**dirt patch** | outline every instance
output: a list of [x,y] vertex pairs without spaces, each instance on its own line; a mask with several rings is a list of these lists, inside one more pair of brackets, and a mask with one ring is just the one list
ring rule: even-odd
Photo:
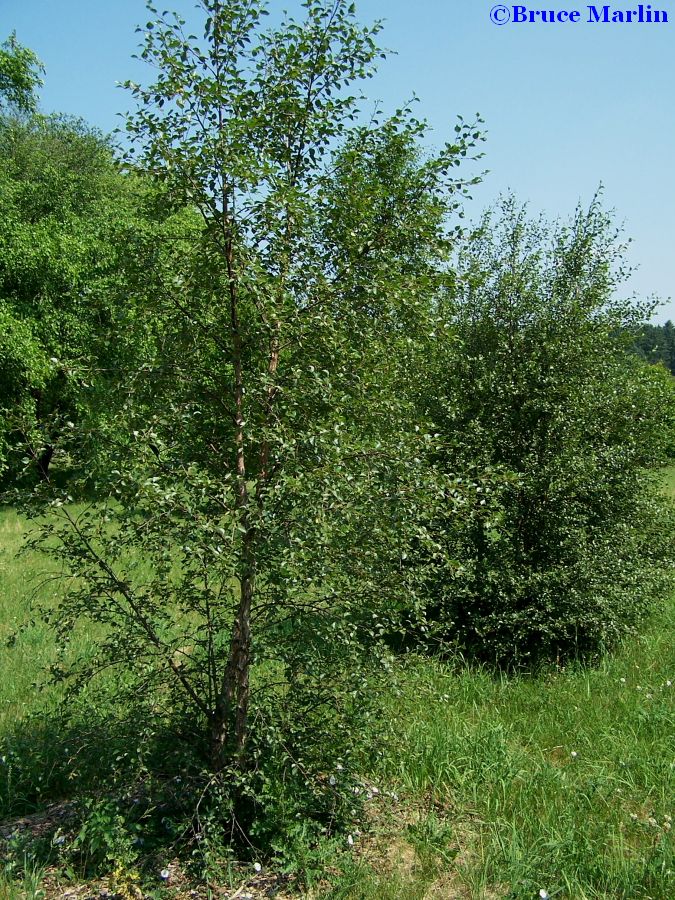
[[75,804],[64,802],[49,807],[45,810],[0,824],[0,843],[8,841],[13,838],[20,836],[36,840],[54,833],[60,828],[67,826],[68,821],[72,818]]
[[[283,876],[269,875],[261,875],[247,881],[235,888],[197,886],[175,869],[165,887],[166,896],[172,900],[237,900],[298,900],[298,893],[288,893],[286,880]],[[45,900],[152,900],[153,895],[145,893],[139,886],[130,884],[115,889],[107,878],[78,884],[65,883],[62,876],[56,871],[47,871],[41,883],[41,897]]]

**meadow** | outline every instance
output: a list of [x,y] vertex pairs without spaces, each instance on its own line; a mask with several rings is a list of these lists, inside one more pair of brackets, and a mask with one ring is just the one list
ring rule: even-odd
[[[366,734],[362,789],[367,799],[361,827],[315,851],[301,896],[387,900],[434,898],[631,898],[667,900],[675,895],[675,841],[671,828],[675,807],[675,603],[671,600],[644,630],[594,667],[554,668],[539,676],[498,676],[458,659],[443,662],[412,656],[394,667],[387,678],[376,745]],[[43,580],[44,559],[30,553],[17,556],[27,525],[14,510],[6,508],[0,513],[0,640],[8,644],[0,658],[0,741],[2,745],[1,802],[6,871],[0,886],[0,898],[64,896],[85,874],[58,863],[63,846],[77,839],[64,824],[33,845],[11,846],[12,822],[70,800],[62,778],[53,776],[64,737],[44,734],[34,759],[20,726],[56,710],[63,688],[47,685],[45,673],[54,653],[54,634],[34,614],[34,604],[58,589],[58,583]],[[262,875],[234,868],[221,896],[261,896]],[[146,896],[181,896],[185,885],[146,886]],[[73,644],[73,652],[84,652],[95,636],[83,629]],[[664,487],[675,498],[675,468],[665,474]],[[85,750],[105,760],[116,748]]]

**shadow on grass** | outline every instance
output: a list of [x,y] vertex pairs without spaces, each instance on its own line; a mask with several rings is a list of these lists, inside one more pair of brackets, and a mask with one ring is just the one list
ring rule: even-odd
[[118,718],[66,719],[61,713],[26,718],[0,741],[0,861],[8,872],[26,860],[42,868],[58,864],[83,877],[119,867],[156,868],[157,861],[175,853],[178,847],[196,839],[195,812],[209,779],[194,749],[194,735],[151,726],[140,715]]

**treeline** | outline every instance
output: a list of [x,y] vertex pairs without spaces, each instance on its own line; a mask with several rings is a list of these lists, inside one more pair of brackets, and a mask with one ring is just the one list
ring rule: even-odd
[[654,364],[661,363],[675,376],[675,327],[669,319],[664,325],[645,324],[637,335],[635,344],[638,354],[647,361]]
[[[143,58],[154,65],[155,83],[127,85],[138,107],[128,119],[126,156],[82,122],[34,114],[37,60],[11,40],[0,58],[7,107],[0,124],[0,458],[8,494],[53,510],[37,542],[70,577],[64,598],[45,612],[59,634],[62,657],[53,671],[82,687],[92,716],[100,673],[118,672],[115,716],[136,715],[145,735],[173,729],[186,740],[163,748],[194,774],[211,826],[243,845],[253,837],[270,847],[303,819],[328,832],[351,815],[354,791],[326,785],[327,757],[349,769],[354,731],[374,713],[369,681],[403,651],[459,654],[497,666],[529,670],[575,658],[592,659],[634,630],[664,595],[672,570],[672,530],[654,473],[672,451],[675,398],[672,376],[633,353],[634,336],[652,309],[620,299],[623,244],[597,198],[560,225],[532,219],[512,197],[503,200],[471,229],[457,227],[473,177],[464,173],[482,142],[481,123],[459,120],[451,141],[430,153],[428,127],[407,108],[360,123],[356,96],[378,59],[377,27],[363,28],[349,3],[307,0],[304,19],[262,29],[263,3],[204,0],[203,39],[185,35],[180,20],[157,14],[144,30]],[[68,639],[82,619],[94,622],[101,637],[88,656],[69,657]]]

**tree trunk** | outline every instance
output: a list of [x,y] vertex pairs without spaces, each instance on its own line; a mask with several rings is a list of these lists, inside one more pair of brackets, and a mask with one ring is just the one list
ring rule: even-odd
[[36,459],[38,471],[42,480],[47,482],[49,479],[49,467],[54,454],[55,449],[53,445],[47,445]]
[[250,686],[251,646],[251,615],[252,603],[255,591],[255,555],[254,551],[255,531],[252,527],[244,537],[244,563],[245,571],[242,579],[240,604],[233,632],[229,661],[231,684],[236,703],[234,734],[236,749],[240,762],[243,762],[247,733]]
[[[225,230],[226,261],[229,279],[230,318],[233,353],[235,421],[234,445],[236,449],[237,505],[240,525],[243,532],[240,578],[240,598],[234,621],[227,662],[212,721],[211,736],[212,763],[216,771],[222,770],[227,762],[227,750],[232,749],[236,752],[238,765],[244,766],[250,691],[251,639],[251,612],[255,589],[256,563],[256,527],[251,514],[251,498],[248,490],[245,451],[244,382],[243,359],[238,310],[237,283],[234,266],[234,254],[231,235]],[[227,219],[227,197],[223,197],[224,220]]]
[[226,766],[228,749],[236,753],[238,766],[244,767],[248,720],[250,688],[251,644],[251,612],[255,589],[255,562],[253,545],[255,540],[255,529],[251,526],[244,537],[243,560],[245,569],[241,578],[240,600],[234,622],[227,664],[211,725],[211,758],[214,771],[221,771]]

